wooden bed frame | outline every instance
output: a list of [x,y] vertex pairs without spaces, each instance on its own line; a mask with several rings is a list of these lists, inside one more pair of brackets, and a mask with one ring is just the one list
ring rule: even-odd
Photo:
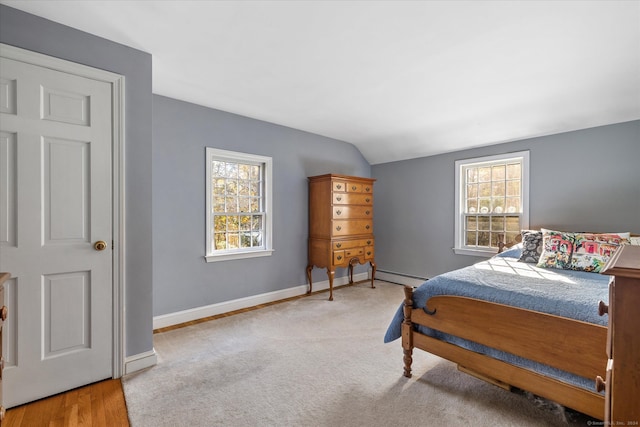
[[605,371],[608,358],[606,354],[607,327],[557,316],[466,297],[450,296],[433,296],[427,302],[426,312],[423,308],[413,308],[413,288],[405,285],[404,320],[402,326],[402,343],[404,355],[404,375],[410,378],[413,349],[418,348],[456,363],[461,370],[508,389],[512,386],[528,391],[598,419],[604,419],[604,396],[595,391],[590,391],[446,342],[423,334],[415,330],[415,325],[421,325],[450,334],[588,378],[594,379]]
[[[456,363],[460,370],[509,390],[514,387],[530,392],[558,403],[564,406],[601,420],[605,420],[605,395],[596,392],[597,377],[605,372],[609,358],[606,352],[608,336],[607,327],[553,315],[472,298],[443,295],[431,297],[427,302],[426,308],[413,308],[413,288],[405,285],[404,320],[401,328],[404,359],[404,375],[410,378],[413,349],[418,348]],[[420,325],[557,368],[587,378],[594,378],[594,390],[590,391],[515,365],[440,340],[421,333],[415,329]],[[604,302],[593,302],[601,316],[607,313],[608,307]],[[521,241],[519,234],[514,242],[499,244],[499,252]],[[631,233],[631,237],[639,237],[640,234]]]

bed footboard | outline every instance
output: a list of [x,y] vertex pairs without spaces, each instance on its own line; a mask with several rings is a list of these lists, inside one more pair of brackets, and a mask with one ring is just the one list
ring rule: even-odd
[[406,286],[405,290],[404,319],[402,326],[402,341],[404,356],[404,375],[410,378],[413,350],[414,346],[486,376],[555,401],[563,405],[600,419],[604,417],[604,397],[600,394],[580,388],[540,374],[434,338],[415,331],[415,325],[421,325],[560,369],[587,378],[594,378],[605,370],[607,360],[606,351],[607,327],[600,326],[552,315],[464,297],[448,296],[438,296],[430,298],[425,309],[413,308],[413,288]]

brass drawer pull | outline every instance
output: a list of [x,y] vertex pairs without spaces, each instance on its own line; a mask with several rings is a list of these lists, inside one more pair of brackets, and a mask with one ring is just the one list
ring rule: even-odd
[[368,204],[370,202],[370,198],[366,198],[365,200]]
[[336,246],[338,248],[339,248],[343,245],[341,243],[337,243]]
[[371,191],[370,190],[370,187],[366,187],[365,190],[367,192]]
[[341,215],[342,211],[341,210],[337,210],[336,213],[337,215]]
[[365,229],[366,228],[368,231],[370,229],[370,225],[366,225]]
[[337,256],[337,260],[340,260],[338,261],[342,260],[342,256]]
[[357,188],[357,186],[353,185],[352,187],[352,191],[353,189],[355,191]]
[[370,215],[370,211],[368,210],[366,211],[365,212],[366,215]]
[[371,242],[369,239],[367,242],[367,245],[370,245],[371,243]]
[[369,251],[368,250],[367,255],[371,255],[371,253],[373,252]]
[[341,184],[337,184],[336,187],[337,189],[341,189],[342,188]]
[[339,231],[343,228],[341,226],[337,226],[336,229],[338,231]]
[[341,195],[340,197],[339,195],[336,199],[337,201],[341,201],[342,199]]

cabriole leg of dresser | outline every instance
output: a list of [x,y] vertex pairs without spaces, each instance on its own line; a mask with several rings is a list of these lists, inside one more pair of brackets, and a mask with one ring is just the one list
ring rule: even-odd
[[313,265],[308,265],[306,269],[306,271],[309,287],[307,294],[311,294],[312,290],[312,273]]
[[329,288],[330,292],[329,301],[333,301],[333,283],[335,272],[335,270],[331,270],[330,268],[327,268],[327,273],[329,280]]
[[376,269],[376,265],[374,261],[370,261],[370,265],[372,269],[371,276],[371,288],[375,288],[374,283]]

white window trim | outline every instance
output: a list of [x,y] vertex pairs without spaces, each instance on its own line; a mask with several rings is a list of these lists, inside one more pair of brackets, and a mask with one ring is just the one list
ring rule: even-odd
[[[272,240],[272,176],[273,170],[271,157],[257,155],[218,149],[210,147],[206,147],[206,251],[205,258],[206,262],[212,262],[269,256],[273,253]],[[265,224],[265,247],[258,249],[245,249],[233,251],[227,251],[216,254],[212,248],[212,230],[211,226],[212,222],[212,187],[211,164],[212,158],[221,159],[225,159],[236,162],[240,162],[245,161],[255,163],[264,163],[264,184]]]
[[495,255],[498,250],[491,248],[484,249],[464,247],[464,234],[462,233],[463,221],[463,212],[460,210],[464,203],[464,193],[461,188],[461,183],[465,181],[462,173],[463,167],[470,164],[487,163],[512,159],[522,159],[522,193],[521,197],[523,210],[521,216],[521,229],[527,229],[529,225],[529,150],[525,151],[515,152],[454,161],[455,163],[455,234],[454,238],[455,245],[453,249],[455,254],[488,257]]

